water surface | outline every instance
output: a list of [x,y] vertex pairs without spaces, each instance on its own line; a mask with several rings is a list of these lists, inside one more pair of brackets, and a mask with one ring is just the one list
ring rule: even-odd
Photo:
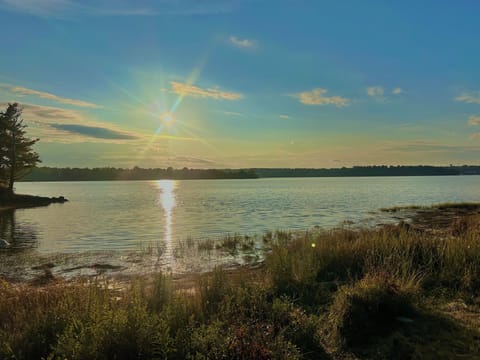
[[102,182],[48,182],[16,183],[16,192],[47,196],[64,196],[71,201],[64,204],[53,204],[47,207],[18,210],[0,215],[0,237],[12,243],[11,249],[29,249],[39,254],[79,254],[99,252],[121,254],[154,246],[162,249],[162,263],[168,263],[175,249],[187,238],[197,241],[208,238],[218,238],[227,234],[260,234],[267,230],[285,229],[304,230],[314,227],[331,228],[345,222],[364,225],[393,220],[388,215],[377,212],[380,208],[401,205],[428,205],[441,202],[480,201],[480,176],[454,176],[446,177],[283,178],[279,179],[215,180],[106,181]]

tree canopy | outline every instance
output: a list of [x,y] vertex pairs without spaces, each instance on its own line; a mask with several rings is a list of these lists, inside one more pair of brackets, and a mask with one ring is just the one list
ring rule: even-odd
[[21,117],[23,109],[17,103],[9,104],[4,112],[0,112],[0,181],[1,185],[6,186],[9,193],[13,193],[14,182],[20,179],[30,172],[35,167],[37,163],[41,162],[38,155],[31,147],[40,139],[31,139],[27,137],[25,129],[27,126]]

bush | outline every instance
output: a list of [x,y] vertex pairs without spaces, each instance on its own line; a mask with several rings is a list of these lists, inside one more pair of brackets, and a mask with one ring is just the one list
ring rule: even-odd
[[330,309],[328,316],[328,323],[327,330],[330,341],[339,348],[353,348],[366,345],[373,342],[377,337],[387,335],[401,326],[403,318],[415,317],[416,312],[411,300],[412,296],[411,289],[406,289],[396,283],[384,278],[373,276],[368,276],[353,285],[348,285],[340,288]]

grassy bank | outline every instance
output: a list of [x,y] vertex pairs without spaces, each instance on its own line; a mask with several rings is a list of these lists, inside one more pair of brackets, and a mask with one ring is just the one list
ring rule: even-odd
[[0,283],[0,358],[4,359],[148,359],[152,358],[193,359],[429,359],[480,358],[480,215],[466,212],[435,229],[403,224],[368,230],[337,230],[306,233],[292,240],[290,236],[266,236],[263,241],[271,243],[272,250],[263,266],[255,270],[220,271],[178,280],[163,274],[132,280],[126,288],[109,281],[67,283],[50,277],[48,272],[31,284]]

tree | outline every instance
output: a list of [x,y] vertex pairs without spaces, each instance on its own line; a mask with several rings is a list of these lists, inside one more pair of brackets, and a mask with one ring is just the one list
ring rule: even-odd
[[21,117],[23,109],[16,103],[11,104],[9,103],[6,110],[0,113],[0,181],[8,187],[8,192],[12,195],[14,182],[20,179],[27,174],[40,162],[39,155],[31,147],[40,139],[31,139],[26,136],[25,125]]

